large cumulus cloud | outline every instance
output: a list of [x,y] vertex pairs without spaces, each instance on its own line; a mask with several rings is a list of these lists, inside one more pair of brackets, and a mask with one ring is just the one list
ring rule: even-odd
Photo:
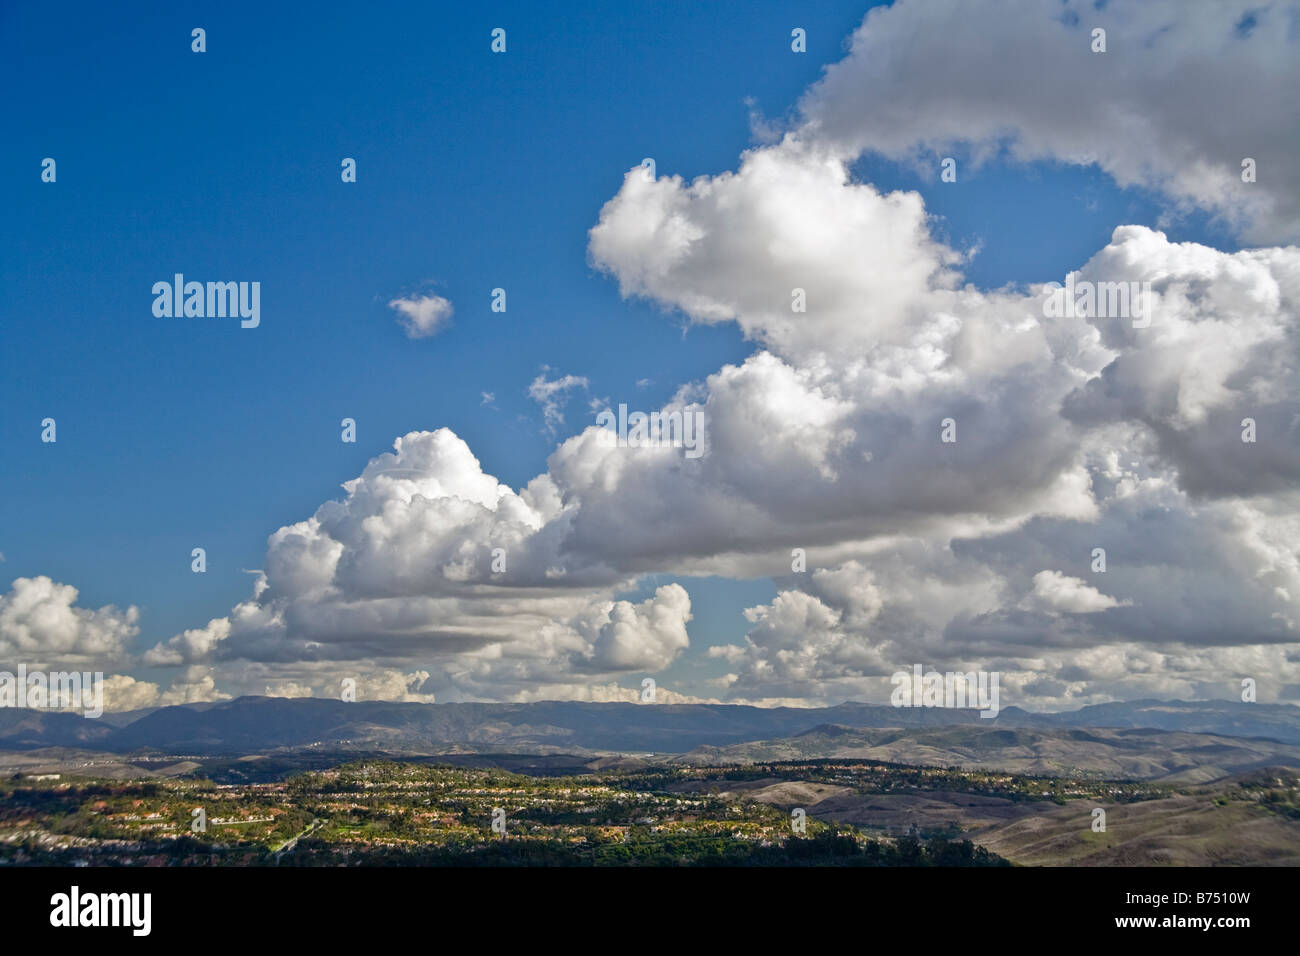
[[10,668],[22,662],[30,668],[117,664],[126,658],[130,641],[138,634],[139,609],[133,606],[123,610],[111,605],[95,609],[78,606],[78,589],[42,575],[32,578],[20,577],[14,580],[8,592],[0,595],[0,661]]
[[[467,445],[447,429],[399,437],[392,453],[376,457],[357,478],[345,484],[345,498],[324,503],[311,518],[282,528],[270,536],[264,570],[251,597],[226,616],[178,635],[146,652],[145,661],[159,666],[241,660],[279,666],[285,692],[322,684],[334,692],[341,677],[359,673],[378,688],[392,684],[393,667],[430,665],[412,693],[463,696],[525,691],[579,674],[603,675],[662,670],[689,644],[690,596],[679,584],[666,584],[640,603],[608,598],[624,580],[594,555],[583,555],[564,546],[573,505],[565,505],[552,479],[542,475],[518,494],[483,472]],[[253,670],[259,681],[272,670]]]
[[[849,56],[828,68],[825,77],[808,91],[801,105],[804,133],[841,155],[856,156],[868,150],[895,159],[920,159],[935,167],[937,158],[960,146],[978,161],[1005,147],[1015,158],[1097,165],[1121,184],[1162,190],[1178,207],[1208,209],[1254,242],[1293,242],[1300,238],[1300,183],[1290,172],[1300,147],[1300,109],[1292,92],[1300,83],[1300,4],[1289,2],[1146,0],[1046,3],[1035,0],[902,0],[872,11],[851,38]],[[1107,52],[1092,53],[1092,30],[1106,29]],[[1257,161],[1257,181],[1242,182],[1242,159]]]
[[[778,596],[749,610],[747,639],[711,652],[729,671],[713,688],[727,697],[821,700],[886,696],[888,673],[914,663],[1003,669],[1008,702],[1054,707],[1117,695],[1222,695],[1237,675],[1295,684],[1300,595],[1297,553],[1300,247],[1276,246],[1230,252],[1174,241],[1151,227],[1121,225],[1070,281],[1147,283],[1150,315],[1053,314],[1048,287],[973,288],[960,276],[965,254],[935,239],[922,197],[854,180],[853,162],[866,151],[902,159],[956,146],[982,157],[1006,146],[1013,157],[1097,164],[1119,182],[1162,190],[1174,212],[1189,204],[1221,216],[1248,238],[1294,239],[1297,188],[1278,172],[1295,163],[1297,123],[1279,77],[1295,77],[1296,6],[1278,3],[1253,14],[1227,3],[1181,19],[1165,4],[901,4],[869,14],[846,56],[809,92],[783,140],[743,154],[736,170],[688,181],[631,170],[590,231],[590,260],[622,289],[701,323],[735,322],[756,346],[751,357],[681,389],[664,411],[703,416],[705,454],[613,444],[593,425],[559,444],[542,475],[515,491],[484,472],[466,444],[447,429],[405,435],[310,517],[274,533],[255,593],[228,616],[159,644],[148,656],[155,665],[245,667],[253,681],[280,674],[286,694],[333,683],[343,668],[376,668],[401,693],[538,699],[543,696],[618,697],[617,676],[665,669],[688,650],[689,596],[674,583],[637,602],[617,598],[649,573],[777,577]],[[1261,182],[1240,182],[1238,154],[1259,159]],[[1109,29],[1106,55],[1087,50],[1092,21]],[[989,41],[974,45],[954,24],[970,20]],[[809,573],[790,573],[794,548],[808,552]],[[1256,422],[1256,442],[1241,441],[1244,418]],[[1108,553],[1107,571],[1092,568],[1094,548]],[[949,418],[957,441],[940,440]]]

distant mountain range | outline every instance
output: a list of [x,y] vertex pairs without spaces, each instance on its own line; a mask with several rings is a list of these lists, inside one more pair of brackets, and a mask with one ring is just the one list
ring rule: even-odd
[[[544,702],[525,704],[465,703],[434,704],[243,697],[219,703],[182,705],[88,719],[76,714],[0,708],[0,749],[21,750],[45,747],[68,747],[124,753],[149,752],[202,755],[246,754],[291,751],[381,751],[407,755],[456,753],[583,754],[618,753],[680,755],[705,747],[718,748],[794,737],[816,727],[919,730],[971,726],[983,734],[991,730],[1048,732],[1090,728],[1140,729],[1239,738],[1260,738],[1300,747],[1300,707],[1230,701],[1142,701],[1098,705],[1067,713],[1037,714],[1008,706],[994,719],[984,719],[974,710],[903,708],[852,703],[826,708],[761,708],[741,705]],[[1290,752],[1280,749],[1276,763],[1291,764]],[[1140,749],[1158,746],[1149,734]],[[1111,747],[1121,746],[1122,736],[1110,735]],[[1205,748],[1221,746],[1221,742],[1203,741]]]
[[1110,779],[1135,779],[1187,783],[1201,783],[1274,765],[1300,767],[1300,746],[1270,740],[1162,730],[1122,728],[1019,728],[965,725],[938,728],[874,729],[821,725],[794,737],[716,747],[707,745],[675,758],[675,762],[707,766],[821,759],[856,759],[969,769],[996,769],[1014,773],[1059,776],[1098,776]]

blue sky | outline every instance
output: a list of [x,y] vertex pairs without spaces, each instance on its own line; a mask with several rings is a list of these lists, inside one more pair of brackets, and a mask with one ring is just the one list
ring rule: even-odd
[[[466,438],[489,470],[517,486],[541,471],[554,442],[525,390],[543,366],[590,377],[593,391],[657,400],[750,350],[733,327],[691,329],[645,304],[620,302],[616,288],[586,265],[586,232],[626,171],[646,156],[685,176],[728,165],[748,142],[746,96],[783,111],[820,70],[818,56],[786,56],[792,4],[759,5],[741,25],[725,12],[575,4],[561,21],[525,3],[469,14],[418,3],[302,16],[260,4],[217,4],[180,11],[159,3],[129,21],[98,4],[57,11],[31,4],[5,13],[5,82],[11,90],[3,163],[9,227],[3,231],[5,350],[3,441],[14,452],[3,478],[4,572],[78,581],[85,603],[140,604],[145,644],[223,612],[248,592],[247,568],[260,568],[267,534],[289,519],[305,515],[405,431],[447,425]],[[254,336],[229,324],[154,320],[148,288],[178,269],[197,279],[247,277],[262,281],[266,320]],[[391,297],[432,290],[455,303],[454,326],[434,339],[410,342],[385,307]],[[830,56],[861,14],[846,4],[798,17]],[[30,441],[46,415],[60,423],[55,448]],[[190,549],[202,545],[211,559],[206,578],[190,574]],[[34,72],[22,48],[57,33]],[[57,189],[40,188],[39,160],[58,161]],[[349,415],[360,423],[356,446],[340,443],[338,422]],[[342,185],[338,165],[345,155],[359,160],[358,182]],[[508,55],[490,54],[490,31],[507,27]],[[777,69],[752,70],[753,51],[765,44]],[[207,29],[208,53],[190,52],[190,29]],[[490,313],[490,291],[507,288],[507,314]]]
[[[840,60],[867,7],[864,3],[566,4],[562,15],[533,3],[464,11],[419,2],[295,11],[267,4],[141,4],[128,16],[99,4],[9,4],[0,14],[0,77],[7,92],[0,157],[0,315],[5,337],[0,362],[0,545],[2,582],[43,574],[78,587],[81,606],[140,606],[139,651],[227,612],[250,593],[250,569],[262,568],[270,532],[309,515],[403,433],[447,426],[466,441],[486,470],[516,489],[543,471],[556,443],[593,423],[588,399],[607,396],[656,409],[680,388],[756,351],[735,323],[699,324],[664,303],[620,296],[617,282],[590,262],[587,234],[641,157],[654,157],[659,176],[697,177],[734,169],[753,138],[747,101],[770,120],[786,120],[826,65]],[[1004,155],[946,185],[914,164],[868,152],[852,165],[857,178],[881,188],[919,191],[936,236],[958,250],[979,249],[962,271],[981,290],[1061,279],[1107,243],[1116,224],[1142,224],[1231,253],[1243,244],[1206,210],[1178,210],[1154,187],[1119,188],[1106,169],[1050,159],[1025,164]],[[640,601],[665,581],[686,581],[693,602],[692,649],[741,640],[751,625],[740,612],[777,594],[772,578],[699,577],[669,570],[641,578],[629,593]],[[195,280],[260,280],[263,321],[254,331],[227,320],[154,318],[150,286],[177,271]],[[429,339],[406,338],[387,302],[434,293],[454,303],[451,325]],[[527,386],[541,374],[587,376],[590,387],[572,392],[561,427],[549,432]],[[190,549],[207,548],[208,573],[190,573]],[[339,442],[341,418],[358,421],[357,444]],[[58,420],[58,443],[39,442],[42,418]],[[790,52],[790,29],[807,29],[808,53]],[[508,30],[508,53],[492,55],[489,32]],[[507,288],[508,312],[489,311],[492,288]],[[340,182],[341,158],[357,159],[358,182]],[[207,52],[190,52],[190,28],[206,29]],[[57,183],[40,182],[40,161],[57,159]],[[722,665],[695,659],[698,674],[719,674]]]

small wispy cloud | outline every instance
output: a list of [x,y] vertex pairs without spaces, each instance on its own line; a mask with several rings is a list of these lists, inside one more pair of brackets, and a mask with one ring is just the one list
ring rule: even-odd
[[435,295],[391,299],[387,305],[399,313],[398,320],[409,338],[413,339],[430,337],[446,326],[453,313],[453,305],[448,299]]
[[547,429],[552,432],[564,421],[562,409],[569,397],[564,393],[573,388],[586,388],[589,384],[587,377],[568,375],[549,380],[545,376],[551,369],[547,366],[543,366],[542,371],[529,386],[528,395],[542,407],[544,419]]

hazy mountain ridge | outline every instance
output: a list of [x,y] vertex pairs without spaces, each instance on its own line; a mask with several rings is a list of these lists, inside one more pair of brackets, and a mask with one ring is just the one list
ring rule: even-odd
[[822,759],[877,760],[903,764],[1003,770],[1019,774],[1175,781],[1199,783],[1274,765],[1300,767],[1300,746],[1259,738],[1244,738],[1143,728],[1000,728],[993,726],[958,726],[930,729],[861,729],[824,725],[790,738],[736,744],[723,747],[703,746],[675,759],[681,763],[708,766]]
[[[178,754],[236,754],[308,749],[337,750],[369,749],[414,754],[469,752],[686,754],[699,748],[775,741],[815,733],[892,729],[898,737],[893,747],[951,752],[915,737],[907,742],[905,730],[971,728],[985,751],[994,746],[1015,749],[1017,731],[1059,732],[1052,747],[1066,747],[1069,731],[1097,728],[1208,735],[1217,739],[1178,743],[1184,753],[1200,752],[1202,765],[1210,765],[1213,747],[1243,747],[1240,738],[1266,738],[1283,745],[1300,747],[1300,708],[1278,704],[1249,704],[1231,701],[1147,701],[1099,705],[1068,713],[1036,714],[1008,706],[994,719],[981,718],[978,711],[895,707],[850,703],[824,708],[762,708],[743,705],[595,703],[558,701],[523,704],[463,703],[436,704],[244,697],[215,704],[181,705],[147,711],[130,720],[93,720],[71,713],[0,709],[0,748],[14,750],[59,746],[124,753],[154,751]],[[1118,752],[1158,747],[1151,733],[1141,739],[1108,733],[1104,746]],[[1277,749],[1275,763],[1291,763],[1290,751]],[[872,738],[876,747],[890,745],[883,739]],[[907,762],[922,762],[920,751]]]

